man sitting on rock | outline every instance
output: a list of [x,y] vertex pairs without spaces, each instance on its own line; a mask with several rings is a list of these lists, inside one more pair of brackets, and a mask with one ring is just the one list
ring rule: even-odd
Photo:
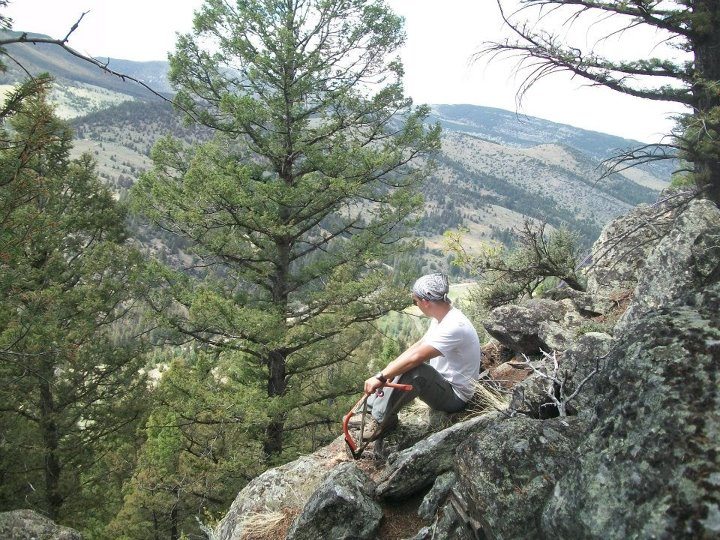
[[[374,376],[364,382],[364,391],[369,394],[368,403],[371,407],[373,420],[367,424],[363,434],[364,440],[373,440],[381,437],[397,424],[397,410],[417,396],[433,409],[450,413],[461,411],[472,397],[475,384],[479,376],[481,353],[479,338],[473,325],[461,311],[453,307],[448,297],[449,285],[447,275],[436,273],[421,277],[415,283],[412,290],[412,300],[423,314],[432,318],[430,327],[424,336]],[[413,390],[408,392],[385,387],[380,397],[374,393],[386,382],[393,379],[397,383],[413,385]]]

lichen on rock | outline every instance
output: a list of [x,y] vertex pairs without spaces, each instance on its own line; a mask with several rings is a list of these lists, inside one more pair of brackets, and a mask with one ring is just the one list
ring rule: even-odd
[[48,518],[32,510],[27,509],[4,512],[0,512],[0,538],[7,540],[82,540],[82,535],[73,529],[59,525]]
[[382,517],[382,511],[377,503],[372,498],[374,486],[369,477],[353,463],[344,463],[333,470],[313,494],[300,515],[295,521],[287,535],[287,540],[318,540],[322,539],[333,540],[369,540],[374,538]]
[[543,531],[564,537],[711,538],[717,535],[712,507],[720,503],[720,487],[709,481],[712,474],[720,469],[720,386],[718,367],[720,363],[720,283],[702,292],[688,295],[686,299],[641,320],[610,353],[607,368],[594,384],[601,393],[597,407],[597,425],[578,449],[579,459],[556,486],[543,515]]

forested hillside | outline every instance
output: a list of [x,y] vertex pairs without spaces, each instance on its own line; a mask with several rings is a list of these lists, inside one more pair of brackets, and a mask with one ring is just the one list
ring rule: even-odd
[[[468,228],[473,236],[508,243],[526,216],[546,222],[552,226],[566,225],[580,234],[586,244],[594,240],[603,224],[638,203],[651,201],[668,184],[675,165],[670,161],[656,162],[599,180],[603,171],[599,164],[621,150],[639,146],[638,142],[497,109],[470,105],[434,105],[427,121],[441,124],[444,133],[442,152],[436,156],[438,168],[422,187],[426,201],[417,230],[426,241],[429,249],[440,248],[442,232],[461,226]],[[142,87],[105,74],[48,45],[33,46],[13,45],[10,49],[31,72],[51,71],[56,78],[54,98],[60,115],[75,118],[73,124],[76,134],[75,153],[90,150],[98,160],[101,177],[121,195],[149,165],[149,153],[155,141],[164,134],[172,134],[189,143],[209,138],[210,132],[185,126],[180,117],[167,102],[154,98]],[[168,62],[134,62],[108,58],[111,67],[145,82],[162,93],[172,92],[167,77]],[[21,78],[23,72],[11,65],[0,81],[8,83]]]
[[[528,127],[512,113],[505,111],[503,129],[505,139],[485,133],[444,130],[442,151],[435,158],[438,168],[424,183],[422,189],[426,203],[423,209],[418,230],[431,249],[441,246],[441,236],[444,231],[462,226],[470,229],[474,236],[508,243],[512,237],[512,230],[520,225],[526,216],[557,226],[565,225],[578,232],[587,243],[596,237],[604,223],[639,203],[652,201],[659,191],[669,183],[669,167],[634,171],[600,180],[599,157],[602,153],[588,154],[569,144],[578,142],[563,136],[570,129],[581,133],[585,146],[593,134],[535,119],[535,137],[552,141],[553,132],[558,142],[532,145],[528,142]],[[149,166],[149,153],[155,141],[165,134],[171,133],[189,143],[209,137],[209,132],[185,126],[169,104],[157,101],[129,101],[74,119],[73,126],[77,135],[76,152],[91,150],[99,160],[101,176],[121,194],[129,188],[142,170]],[[606,158],[613,149],[631,146],[633,142],[596,133],[599,145],[603,144]],[[472,110],[482,119],[485,108],[464,106],[465,111]],[[520,132],[514,135],[514,128],[523,128],[525,135],[523,147],[518,144]],[[431,119],[446,125],[445,117],[436,113]],[[444,111],[446,106],[438,106],[435,111]]]

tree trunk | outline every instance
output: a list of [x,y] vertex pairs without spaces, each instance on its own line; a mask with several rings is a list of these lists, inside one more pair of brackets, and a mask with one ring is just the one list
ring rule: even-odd
[[[286,362],[284,353],[281,351],[271,351],[269,359],[269,372],[267,392],[270,398],[284,396],[286,389]],[[284,426],[285,420],[284,415],[280,414],[271,420],[266,429],[263,451],[266,458],[282,453],[283,443]]]
[[54,375],[54,364],[49,360],[44,358],[40,370],[39,388],[40,392],[40,428],[43,441],[45,492],[45,497],[49,519],[57,520],[63,502],[63,498],[60,492],[60,476],[62,467],[58,456],[59,440],[59,432],[56,420],[55,406],[50,383]]
[[696,101],[696,115],[703,122],[700,140],[696,143],[700,148],[695,153],[694,167],[698,185],[704,188],[704,196],[720,205],[720,97],[716,85],[720,78],[720,7],[718,0],[695,0],[694,9],[698,23],[694,27],[695,35],[693,36],[696,70],[702,81],[694,90]]
[[170,540],[179,540],[179,522],[178,524],[179,516],[178,508],[179,504],[179,491],[176,489],[174,493],[176,497],[176,501],[171,510],[170,517]]
[[[288,300],[288,285],[290,250],[289,242],[283,239],[276,243],[278,255],[276,266],[276,272],[273,279],[273,303],[284,318],[286,316]],[[267,359],[268,373],[267,393],[269,398],[278,398],[284,396],[287,388],[286,371],[286,351],[277,349],[270,352]],[[284,431],[285,415],[278,412],[271,420],[266,429],[263,450],[266,458],[278,455],[282,452]],[[282,218],[288,219],[286,212],[282,212]]]
[[160,540],[159,528],[158,517],[157,519],[157,514],[153,509],[152,513],[152,517],[154,536],[154,540]]

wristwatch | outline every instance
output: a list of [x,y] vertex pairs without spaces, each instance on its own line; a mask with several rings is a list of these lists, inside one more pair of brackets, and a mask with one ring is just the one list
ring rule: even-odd
[[383,384],[387,382],[387,378],[383,375],[382,370],[375,375],[375,378],[382,382]]

